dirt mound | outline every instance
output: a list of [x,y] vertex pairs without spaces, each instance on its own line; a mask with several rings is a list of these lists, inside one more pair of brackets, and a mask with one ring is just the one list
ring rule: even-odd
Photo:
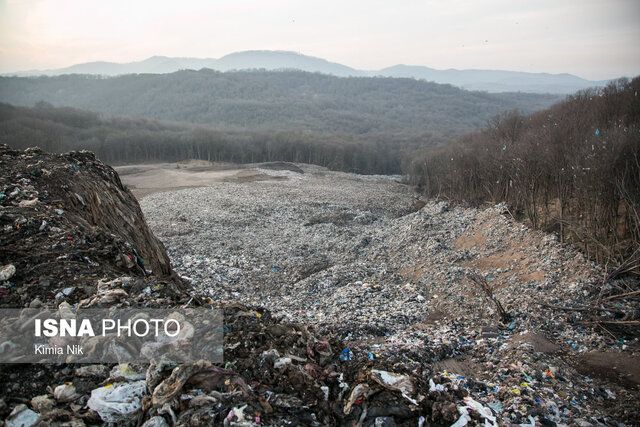
[[590,352],[584,354],[577,358],[575,366],[577,371],[591,376],[625,384],[632,386],[640,385],[640,369],[637,356],[625,354],[604,352]]
[[280,171],[284,170],[302,174],[305,172],[301,168],[292,163],[279,161],[277,162],[270,162],[258,164],[257,167],[261,169],[264,169]]
[[63,298],[72,303],[93,295],[98,279],[114,279],[124,275],[132,277],[131,286],[145,282],[153,274],[155,280],[167,280],[180,288],[181,284],[173,272],[163,244],[151,233],[135,198],[123,185],[113,169],[99,161],[90,152],[74,152],[62,155],[44,153],[37,148],[14,152],[4,145],[0,149],[0,264],[14,273],[3,279],[7,284],[0,289],[0,306],[24,307],[37,298],[42,302]]

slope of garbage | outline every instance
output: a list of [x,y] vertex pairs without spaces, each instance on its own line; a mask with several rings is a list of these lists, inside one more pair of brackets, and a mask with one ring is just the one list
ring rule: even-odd
[[0,258],[3,264],[2,280],[4,284],[0,290],[0,307],[21,307],[65,300],[72,303],[96,294],[98,279],[112,279],[125,275],[133,277],[131,285],[141,282],[152,272],[158,278],[169,277],[173,274],[164,246],[153,235],[146,224],[136,199],[123,186],[114,170],[101,163],[90,152],[74,152],[67,155],[49,155],[38,149],[29,149],[24,152],[12,151],[4,144],[0,149]]
[[[167,425],[359,425],[363,426],[501,424],[544,425],[638,425],[637,331],[633,327],[638,315],[636,296],[623,279],[602,285],[602,269],[588,263],[580,253],[508,219],[501,206],[485,210],[455,208],[443,203],[424,203],[394,177],[362,177],[301,165],[261,165],[259,181],[220,182],[211,187],[152,194],[141,200],[147,227],[137,202],[112,169],[84,151],[55,156],[33,148],[20,153],[0,146],[0,307],[49,307],[64,311],[79,307],[221,307],[224,312],[224,364],[202,360],[179,364],[62,364],[0,365],[0,416],[7,426]],[[595,299],[603,309],[587,311]],[[507,317],[500,318],[499,302]],[[1,342],[0,351],[12,343]]]
[[[225,301],[205,299],[172,271],[161,243],[150,233],[135,199],[110,167],[97,160],[91,153],[75,152],[63,155],[47,154],[36,148],[20,152],[3,145],[0,150],[2,242],[0,264],[1,308],[53,308],[65,315],[75,308],[158,307],[214,306],[224,308],[224,366],[201,360],[179,364],[156,363],[146,364],[0,364],[0,379],[5,386],[0,394],[0,415],[6,426],[60,425],[71,426],[116,424],[156,426],[177,425],[340,425],[357,423],[387,425],[421,422],[450,423],[457,419],[455,412],[439,410],[436,401],[456,402],[460,395],[428,396],[426,381],[390,364],[350,361],[343,344],[333,335],[320,334],[311,326],[277,320],[266,309]],[[0,353],[16,344],[6,341],[0,343]]]
[[[391,364],[396,369],[432,383],[429,394],[454,390],[476,399],[497,422],[523,424],[609,424],[618,421],[638,423],[640,371],[637,367],[639,320],[637,282],[625,279],[603,282],[604,268],[591,263],[579,250],[559,243],[553,235],[533,231],[512,219],[504,205],[481,210],[455,207],[445,202],[421,202],[410,188],[398,182],[400,177],[367,177],[331,172],[312,166],[301,166],[303,172],[257,169],[275,179],[249,183],[223,182],[207,187],[149,195],[140,202],[151,227],[166,244],[175,269],[206,299],[266,307],[276,318],[314,326],[321,335],[335,336],[344,342],[343,355],[351,363]],[[449,416],[459,418],[466,408],[475,407],[458,398]],[[471,415],[483,410],[468,409]]]

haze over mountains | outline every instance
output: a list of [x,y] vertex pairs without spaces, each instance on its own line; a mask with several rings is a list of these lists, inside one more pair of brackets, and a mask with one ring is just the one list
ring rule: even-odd
[[9,75],[25,76],[77,74],[91,74],[109,76],[129,74],[165,74],[187,69],[196,70],[207,68],[224,72],[234,70],[261,69],[270,70],[298,70],[332,75],[340,77],[368,77],[372,76],[412,78],[457,86],[464,89],[492,92],[526,92],[537,93],[570,94],[582,89],[604,85],[608,82],[588,80],[569,74],[534,73],[498,70],[459,70],[455,69],[439,70],[424,66],[396,65],[379,70],[360,70],[319,58],[286,51],[245,51],[230,54],[218,59],[210,58],[176,58],[156,56],[140,61],[127,63],[93,62],[78,64],[65,68],[49,70],[36,70],[13,73]]

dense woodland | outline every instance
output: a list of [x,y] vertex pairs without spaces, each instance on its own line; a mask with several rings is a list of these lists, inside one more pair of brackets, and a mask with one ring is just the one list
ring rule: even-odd
[[220,131],[192,125],[161,122],[144,119],[132,119],[112,117],[97,113],[68,108],[57,108],[42,102],[33,108],[17,107],[0,103],[0,142],[21,149],[36,145],[48,151],[57,152],[85,149],[95,152],[100,159],[111,164],[124,164],[165,161],[172,162],[192,158],[220,162],[248,163],[276,161],[275,160],[317,164],[331,169],[361,173],[400,174],[402,159],[406,153],[450,139],[450,135],[432,132],[413,137],[400,135],[396,138],[374,137],[359,139],[352,135],[322,134],[294,131]]
[[86,75],[67,75],[55,77],[0,77],[0,102],[31,107],[42,100],[56,106],[65,106],[122,116],[191,123],[226,131],[293,131],[326,135],[346,135],[379,139],[418,137],[427,132],[467,132],[481,128],[492,116],[515,108],[528,113],[548,107],[563,98],[556,95],[541,95],[521,93],[492,94],[466,91],[450,86],[404,78],[339,77],[299,71],[262,71],[220,72],[204,69],[199,71],[182,71],[170,74],[135,74],[108,78]]
[[410,182],[420,186],[427,196],[468,202],[474,204],[507,202],[515,216],[528,218],[534,227],[557,231],[560,237],[578,243],[599,261],[614,267],[613,274],[632,271],[640,275],[640,96],[640,76],[630,81],[624,79],[609,84],[606,88],[581,91],[549,109],[526,116],[514,111],[496,116],[486,130],[466,135],[456,143],[437,149],[424,151],[404,166]]

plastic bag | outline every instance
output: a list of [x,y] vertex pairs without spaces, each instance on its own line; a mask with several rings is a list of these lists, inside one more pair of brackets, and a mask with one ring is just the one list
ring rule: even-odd
[[87,404],[89,408],[97,412],[103,421],[108,422],[116,422],[128,418],[134,413],[141,409],[141,399],[147,392],[145,380],[109,385],[93,390]]

